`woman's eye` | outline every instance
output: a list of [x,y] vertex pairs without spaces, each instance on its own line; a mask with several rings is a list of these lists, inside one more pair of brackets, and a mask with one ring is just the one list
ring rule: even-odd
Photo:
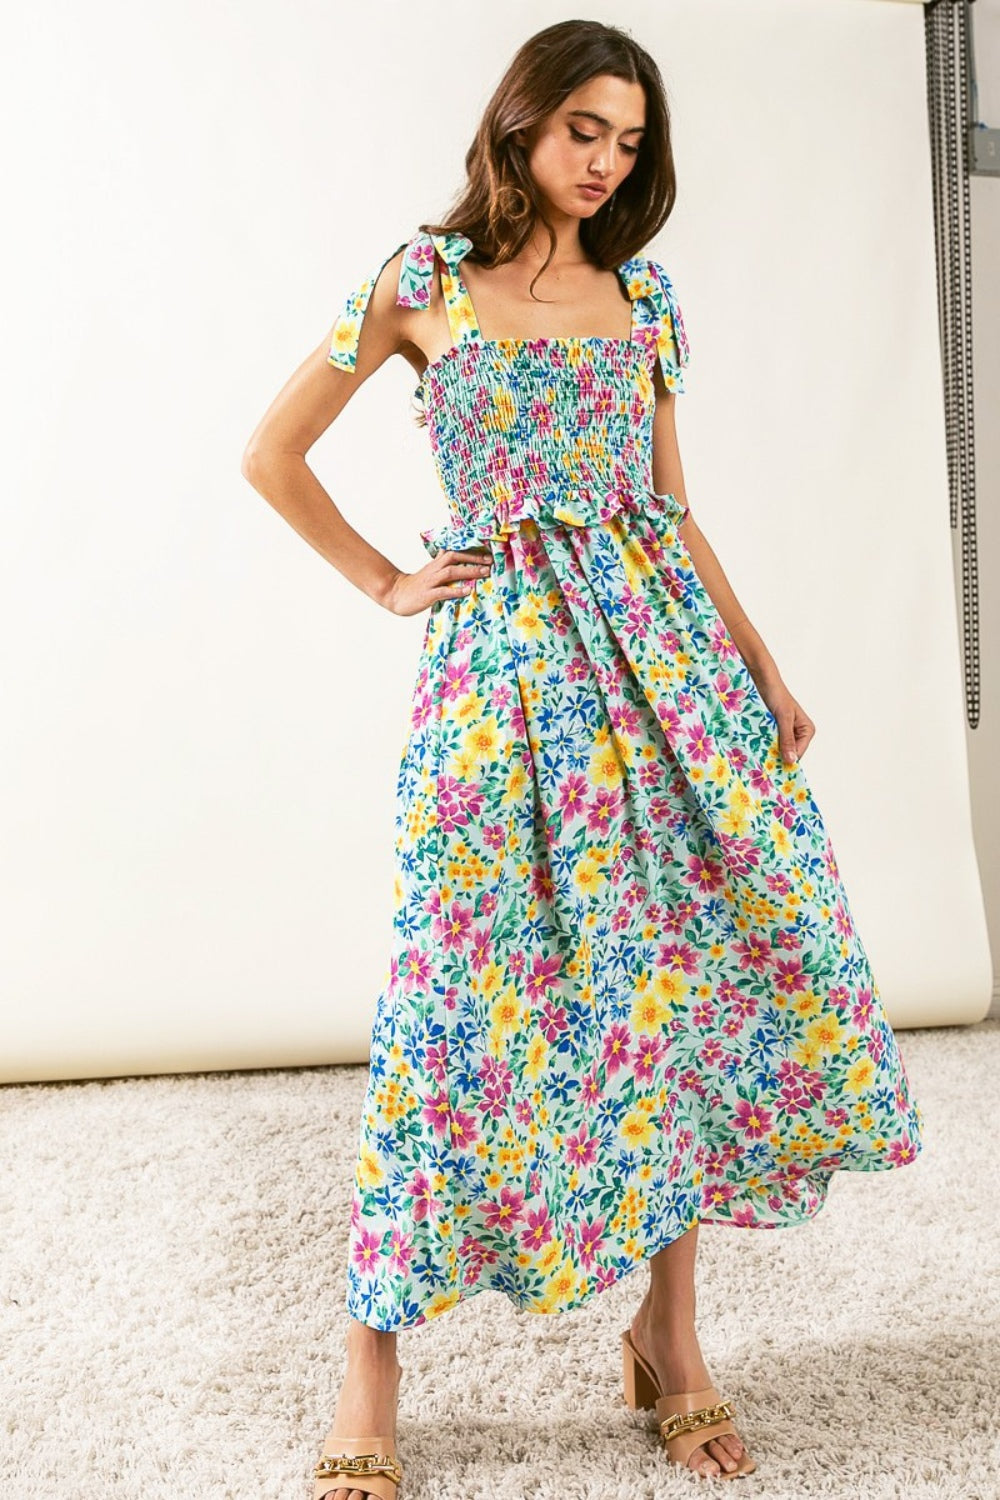
[[[599,138],[597,136],[587,135],[570,126],[571,135],[575,141],[591,143]],[[634,156],[638,154],[638,147],[629,146],[624,144],[620,147],[625,153]]]

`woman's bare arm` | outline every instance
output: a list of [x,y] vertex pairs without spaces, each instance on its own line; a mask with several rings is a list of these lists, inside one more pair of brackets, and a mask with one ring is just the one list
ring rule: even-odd
[[403,344],[404,310],[394,300],[402,251],[386,263],[370,296],[361,328],[354,372],[338,369],[327,361],[333,330],[307,357],[270,404],[247,444],[241,466],[244,477],[319,554],[368,597],[397,614],[413,614],[439,599],[467,591],[469,578],[481,576],[484,568],[455,561],[471,554],[454,552],[439,554],[415,574],[403,573],[350,525],[305,460],[310,448],[341,412],[358,388]]

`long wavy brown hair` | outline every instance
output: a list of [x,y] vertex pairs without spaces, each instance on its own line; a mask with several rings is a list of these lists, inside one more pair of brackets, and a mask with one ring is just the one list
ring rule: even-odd
[[488,103],[465,160],[468,181],[442,224],[420,224],[421,231],[436,234],[459,232],[473,240],[467,258],[490,268],[515,258],[539,222],[549,228],[550,252],[538,275],[548,266],[557,241],[537,196],[527,161],[527,150],[514,139],[517,130],[529,130],[556,110],[570,93],[596,75],[610,75],[643,85],[646,102],[645,129],[632,170],[596,213],[580,221],[580,243],[589,257],[600,269],[611,269],[640,251],[669,218],[677,193],[670,132],[669,110],[661,74],[653,58],[624,30],[597,21],[572,19],[553,24],[528,39],[516,53]]

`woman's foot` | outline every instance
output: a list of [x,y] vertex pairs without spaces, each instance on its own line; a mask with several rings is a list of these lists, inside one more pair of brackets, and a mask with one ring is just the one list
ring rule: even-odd
[[[638,1351],[653,1368],[662,1393],[703,1390],[714,1383],[703,1359],[693,1322],[685,1318],[679,1319],[668,1310],[661,1313],[654,1308],[648,1292],[630,1325],[630,1335]],[[746,1448],[735,1434],[726,1433],[696,1448],[688,1460],[688,1467],[707,1476],[717,1476],[721,1469],[734,1470]]]
[[[395,1441],[399,1382],[402,1371],[396,1356],[396,1335],[371,1328],[352,1318],[349,1322],[347,1338],[347,1366],[337,1401],[333,1422],[324,1446],[325,1452],[335,1452],[337,1438],[352,1438],[368,1433],[391,1437]],[[324,1500],[370,1500],[370,1496],[348,1484],[336,1484],[323,1491],[317,1482],[316,1494]]]

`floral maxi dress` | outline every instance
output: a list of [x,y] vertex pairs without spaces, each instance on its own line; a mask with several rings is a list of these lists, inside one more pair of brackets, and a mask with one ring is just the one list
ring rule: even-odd
[[[921,1148],[921,1117],[844,891],[829,834],[800,764],[781,761],[775,721],[695,570],[679,530],[687,509],[651,486],[655,364],[669,391],[681,392],[689,347],[672,283],[659,262],[637,255],[616,268],[631,304],[631,336],[483,340],[460,268],[467,236],[418,232],[401,246],[397,302],[426,309],[433,275],[439,275],[454,343],[420,378],[430,444],[450,513],[446,523],[420,533],[427,550],[485,548],[493,566],[466,594],[430,606],[397,781],[393,942],[386,982],[376,1004],[350,1220],[346,1305],[352,1316],[384,1331],[419,1325],[485,1288],[504,1293],[521,1309],[547,1314],[579,1307],[699,1221],[757,1229],[796,1225],[822,1208],[835,1169],[881,1170],[911,1162]],[[385,262],[348,297],[334,327],[329,363],[353,371],[365,307]]]

